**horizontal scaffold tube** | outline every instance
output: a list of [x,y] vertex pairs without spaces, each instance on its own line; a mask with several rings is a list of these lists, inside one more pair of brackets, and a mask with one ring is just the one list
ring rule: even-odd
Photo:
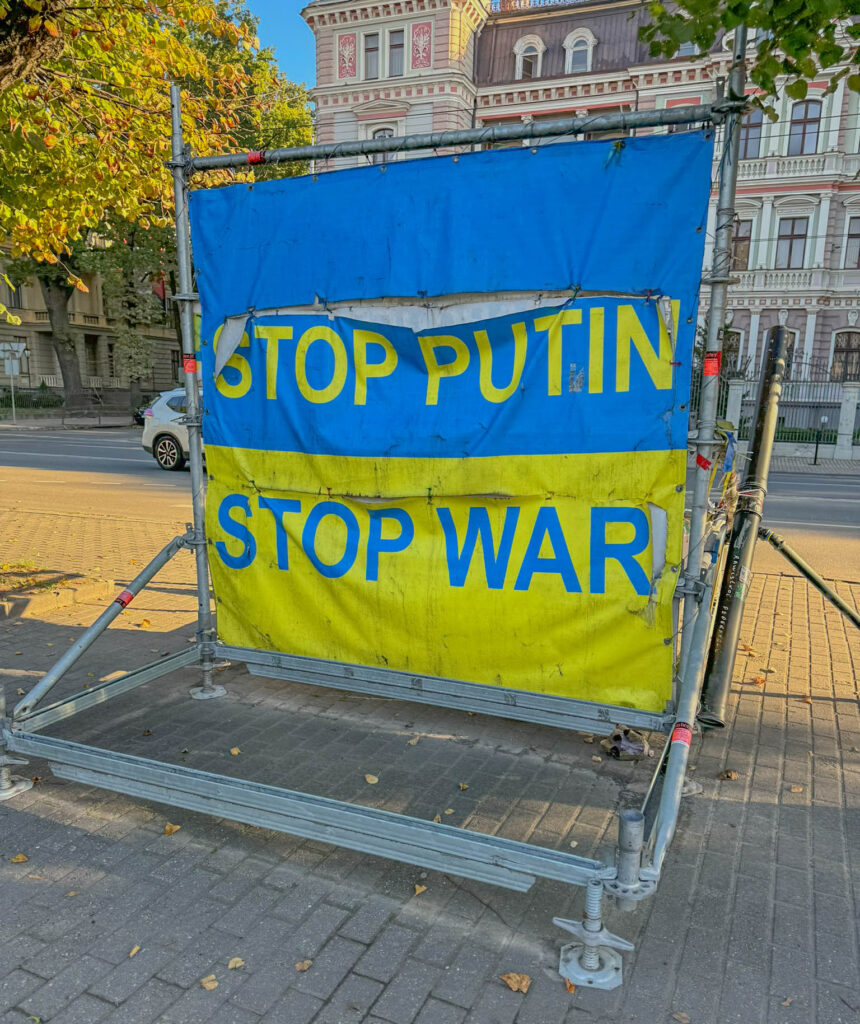
[[550,121],[486,126],[477,128],[376,139],[347,141],[339,143],[186,158],[177,162],[183,166],[186,173],[299,161],[324,160],[342,157],[421,150],[582,134],[586,132],[621,131],[643,128],[707,122],[718,123],[726,113],[744,108],[743,100],[716,105],[701,105],[557,119]]

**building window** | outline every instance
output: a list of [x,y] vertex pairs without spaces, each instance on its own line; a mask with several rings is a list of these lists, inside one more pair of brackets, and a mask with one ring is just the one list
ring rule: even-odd
[[860,216],[854,216],[849,218],[844,264],[844,268],[849,269],[860,269]]
[[364,79],[371,80],[379,78],[379,33],[372,33],[364,36]]
[[539,76],[540,55],[537,51],[535,47],[527,47],[521,56],[520,61],[520,72],[517,78],[524,79],[532,79]]
[[776,269],[795,269],[802,268],[804,264],[806,242],[808,227],[808,217],[803,217],[780,218],[777,243],[776,264]]
[[860,381],[860,331],[844,331],[835,334],[833,360],[831,368],[831,380],[836,381]]
[[592,70],[593,51],[597,40],[591,31],[585,28],[580,28],[569,33],[566,37],[563,44],[565,52],[565,73],[572,74],[588,72]]
[[788,152],[789,156],[812,154],[817,152],[819,130],[822,105],[819,101],[811,100],[796,102],[792,108],[789,135]]
[[388,38],[388,73],[389,77],[395,77],[402,76],[404,72],[404,41],[405,33],[403,29],[390,32]]
[[84,335],[86,375],[95,377],[99,376],[99,353],[98,349],[99,337],[95,335]]
[[540,78],[543,54],[546,48],[539,36],[531,35],[520,38],[514,46],[515,64],[515,79],[520,80]]
[[726,328],[723,333],[723,344],[722,349],[723,355],[722,364],[727,375],[732,370],[737,368],[739,359],[740,351],[741,335],[739,331]]
[[732,240],[732,270],[747,270],[749,265],[752,225],[752,220],[741,220],[737,223]]
[[[394,131],[392,127],[382,127],[373,131],[372,135],[372,139],[386,139],[394,136]],[[372,164],[382,164],[387,162],[390,156],[389,152],[372,154]]]
[[7,283],[0,274],[0,301],[8,308],[22,308],[21,288]]
[[760,151],[763,117],[760,108],[752,108],[743,118],[740,129],[740,159],[757,159],[760,155]]
[[696,43],[692,41],[685,41],[680,43],[677,53],[677,56],[691,57],[699,55],[700,51]]

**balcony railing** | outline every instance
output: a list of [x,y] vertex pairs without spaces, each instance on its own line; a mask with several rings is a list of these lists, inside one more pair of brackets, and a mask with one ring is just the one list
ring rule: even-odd
[[830,270],[818,268],[789,270],[761,269],[735,272],[738,279],[737,290],[748,291],[766,291],[770,292],[804,290],[840,291],[844,290],[854,292],[860,290],[860,270]]
[[491,0],[491,10],[495,13],[501,13],[521,11],[558,6],[572,6],[580,3],[587,2],[587,0]]
[[[793,177],[832,177],[848,179],[853,178],[858,170],[858,155],[832,152],[797,156],[773,155],[752,159],[743,159],[738,162],[738,179],[745,181],[757,179],[765,179]],[[719,153],[714,158],[719,160]]]

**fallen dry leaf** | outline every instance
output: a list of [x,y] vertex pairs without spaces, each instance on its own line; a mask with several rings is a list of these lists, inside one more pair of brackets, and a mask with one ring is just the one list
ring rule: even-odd
[[237,969],[242,967],[245,965],[245,961],[239,957],[234,957],[230,959],[228,965],[228,969],[231,970]]
[[420,736],[416,736],[407,741],[407,745],[413,746],[417,745],[420,739]]
[[740,650],[743,652],[753,656],[757,655],[757,651],[753,647],[748,644],[742,644]]
[[810,705],[813,703],[811,697],[807,696],[804,696],[800,698],[800,702]]
[[147,737],[152,736],[152,730],[148,729],[146,729],[142,732],[142,736]]
[[769,668],[763,668],[760,670],[763,674],[767,675],[768,674],[773,674],[777,671],[776,670],[768,667]]
[[731,781],[739,779],[739,774],[737,771],[730,769],[722,770],[718,775],[718,779],[726,781]]
[[370,774],[365,774],[364,778],[367,784],[372,785],[377,784],[379,780],[377,776]]
[[444,810],[444,814],[446,815],[450,815],[454,813],[454,809],[452,808],[448,808]]
[[10,861],[12,863],[25,863],[30,859],[22,853],[19,853],[11,858]]
[[138,945],[135,945],[130,951],[128,955],[129,958],[133,958],[140,950],[142,948]]
[[672,1014],[672,1019],[680,1024],[690,1024],[691,1020],[690,1015],[680,1011]]
[[572,994],[576,991],[576,987],[573,983],[566,979],[565,980],[565,985],[567,992]]
[[441,817],[438,813],[433,817],[432,821],[435,823],[441,823]]
[[42,778],[38,776],[34,776],[30,778],[34,786],[39,786],[42,782]]
[[582,737],[583,742],[589,744],[594,742],[594,736],[591,734],[584,734]]
[[212,974],[200,980],[200,984],[205,990],[210,991],[216,989],[219,984],[214,974]]
[[236,756],[240,755],[241,751],[238,746],[231,747],[229,752],[232,756]]
[[785,1001],[782,1001],[780,1005],[786,1007],[791,1005],[794,1001],[794,997],[786,997]]
[[789,790],[793,793],[803,793],[803,786],[799,785],[792,785]]
[[78,895],[78,891],[72,890],[65,894],[67,898],[69,898],[74,897]]
[[172,824],[168,822],[165,824],[164,831],[165,836],[171,836],[178,832],[181,828],[181,825]]
[[459,785],[459,789],[462,791],[468,790],[469,786],[468,784],[461,782],[457,785]]
[[143,618],[140,623],[140,628],[147,629],[151,626],[151,621],[147,618]]
[[23,694],[24,696],[26,691],[22,688],[18,688],[16,691],[17,695],[22,696]]
[[764,675],[756,675],[752,681],[754,685],[759,686],[764,686],[766,683],[766,679]]
[[27,874],[27,878],[34,880],[41,881],[47,881],[46,876],[41,875],[37,874]]
[[602,757],[598,755],[593,755],[591,759],[593,763],[598,763],[602,762]]
[[311,959],[308,959],[297,962],[295,966],[296,971],[301,972],[305,972],[312,966],[313,962]]
[[518,991],[523,993],[527,993],[531,984],[531,979],[528,975],[514,972],[510,972],[500,976],[500,979],[513,991]]
[[427,886],[418,884],[414,884],[414,894],[419,895],[427,890]]

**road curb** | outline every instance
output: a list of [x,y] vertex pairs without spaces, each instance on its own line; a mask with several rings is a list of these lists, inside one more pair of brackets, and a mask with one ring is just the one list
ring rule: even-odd
[[18,618],[40,618],[49,612],[75,604],[86,604],[106,600],[113,594],[115,587],[114,580],[99,580],[73,577],[62,581],[55,588],[45,592],[15,596],[8,594],[0,597],[0,621]]

